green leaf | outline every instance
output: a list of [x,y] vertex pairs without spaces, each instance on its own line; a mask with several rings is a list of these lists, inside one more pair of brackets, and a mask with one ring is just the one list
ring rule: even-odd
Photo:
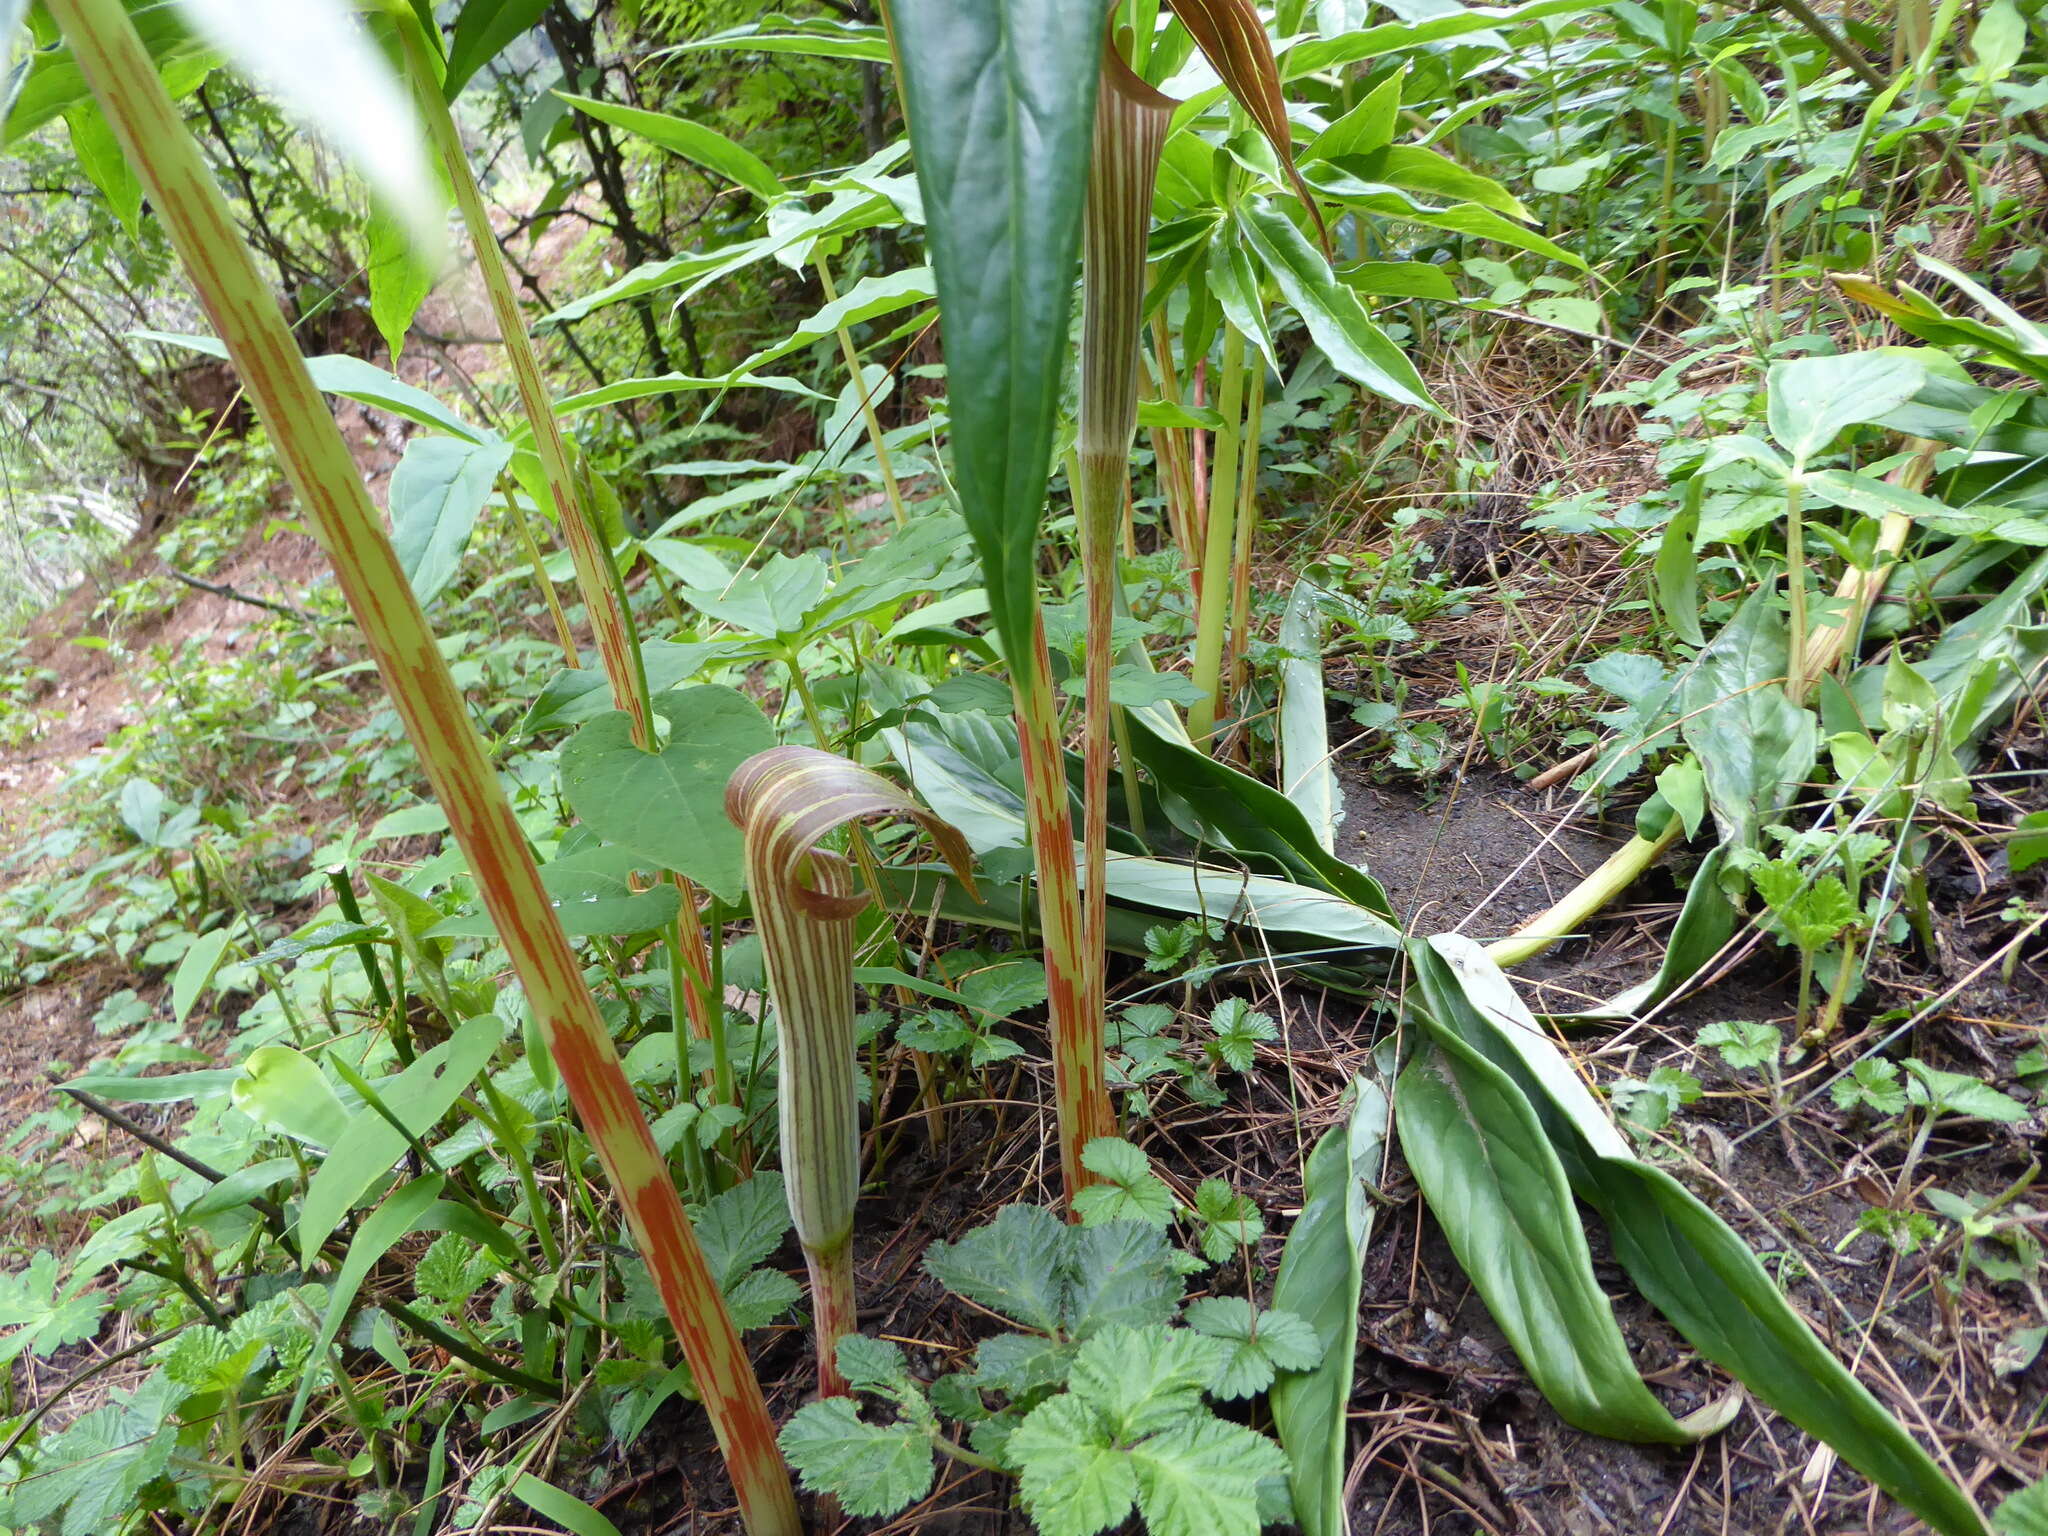
[[1472,32],[1508,27],[1520,22],[1589,9],[1586,0],[1530,0],[1523,5],[1507,7],[1463,7],[1417,21],[1399,21],[1361,28],[1346,28],[1334,37],[1308,39],[1297,43],[1282,56],[1283,77],[1292,79],[1398,51],[1420,47]]
[[[64,114],[72,148],[81,168],[103,195],[131,238],[140,238],[141,184],[96,101],[88,97],[75,102]],[[8,61],[12,28],[0,27],[0,66]]]
[[773,729],[753,702],[734,690],[706,685],[655,696],[652,709],[669,727],[668,741],[656,752],[643,752],[633,744],[630,717],[616,710],[585,725],[560,751],[562,791],[582,821],[604,839],[688,877],[728,902],[737,902],[745,888],[741,835],[724,814],[725,785],[740,762],[775,745]]
[[764,202],[774,203],[788,195],[773,170],[749,149],[714,130],[685,119],[557,90],[555,94],[584,114],[637,135],[747,189]]
[[1114,1326],[1097,1333],[1077,1351],[1069,1376],[1069,1390],[1101,1411],[1115,1442],[1124,1443],[1169,1428],[1202,1411],[1202,1394],[1225,1368],[1232,1351],[1227,1343],[1199,1332],[1153,1324],[1140,1327]]
[[1993,1514],[1991,1524],[2000,1536],[2048,1536],[2048,1480],[2042,1478],[2004,1500]]
[[1320,1361],[1309,1373],[1280,1377],[1268,1399],[1277,1436],[1289,1459],[1294,1512],[1304,1536],[1345,1536],[1344,1483],[1349,1464],[1347,1412],[1355,1363],[1362,1267],[1372,1231],[1373,1206],[1368,1194],[1380,1176],[1391,1109],[1387,1095],[1377,1080],[1362,1074],[1353,1080],[1348,1116],[1325,1132],[1310,1152],[1304,1171],[1304,1202],[1283,1250],[1273,1292],[1274,1307],[1302,1317],[1314,1331]]
[[460,571],[462,558],[478,516],[512,457],[512,445],[501,440],[478,442],[443,436],[423,436],[412,439],[391,478],[390,495],[393,546],[422,606],[440,594]]
[[1286,797],[1298,807],[1324,852],[1334,851],[1336,826],[1342,815],[1341,791],[1332,762],[1322,660],[1325,625],[1322,605],[1328,594],[1305,578],[1294,583],[1281,619],[1278,642],[1282,655],[1277,667],[1279,693],[1278,722],[1280,761],[1279,785]]
[[1851,425],[1878,420],[1913,398],[1922,383],[1925,368],[1909,355],[1894,349],[1795,359],[1773,364],[1767,373],[1767,418],[1772,437],[1801,468]]
[[892,1342],[857,1334],[846,1334],[837,1341],[835,1359],[841,1372],[851,1386],[860,1390],[873,1391],[908,1384],[911,1378],[902,1349]]
[[1092,1140],[1081,1153],[1083,1166],[1108,1182],[1086,1187],[1075,1195],[1074,1208],[1086,1225],[1118,1220],[1135,1220],[1163,1228],[1172,1222],[1176,1202],[1169,1188],[1152,1173],[1147,1155],[1128,1142],[1111,1136]]
[[1074,1347],[1032,1335],[1002,1334],[983,1340],[976,1349],[976,1383],[982,1387],[1003,1392],[1013,1399],[1066,1380]]
[[1730,1372],[1763,1402],[1837,1451],[1841,1458],[1947,1536],[1982,1536],[1982,1516],[1902,1426],[1859,1384],[1794,1312],[1755,1256],[1719,1218],[1665,1171],[1635,1157],[1600,1105],[1480,946],[1459,937],[1442,936],[1412,948],[1417,999],[1438,1029],[1454,1032],[1521,1088],[1580,1196],[1604,1218],[1618,1259],[1644,1293],[1702,1355]]
[[2024,815],[2015,825],[2014,834],[2007,844],[2008,863],[2012,874],[2019,874],[2048,859],[2048,811],[2036,811]]
[[1286,1458],[1270,1440],[1243,1426],[1204,1416],[1135,1446],[1129,1454],[1139,1485],[1139,1505],[1151,1536],[1256,1536],[1262,1525],[1257,1488],[1261,1480],[1286,1474]]
[[1042,1207],[1018,1204],[1003,1208],[994,1220],[953,1243],[933,1243],[922,1260],[925,1270],[950,1290],[1025,1327],[1048,1335],[1059,1330],[1065,1320],[1065,1288],[1060,1273],[1065,1225]]
[[1399,115],[1402,72],[1396,71],[1309,143],[1299,157],[1301,163],[1368,154],[1392,143]]
[[[659,883],[637,891],[631,884],[635,873],[650,862],[623,849],[602,845],[555,860],[541,869],[541,880],[566,934],[571,937],[626,936],[660,931],[674,922],[680,909],[680,895],[672,883]],[[429,937],[492,936],[496,932],[487,914],[479,910],[440,922],[427,932]]]
[[1709,803],[1725,843],[1737,849],[1758,847],[1761,825],[1788,805],[1814,766],[1818,751],[1818,727],[1813,715],[1791,702],[1782,685],[1787,663],[1786,627],[1772,591],[1767,586],[1752,594],[1702,654],[1679,686],[1680,731],[1704,772]]
[[1202,1224],[1201,1245],[1204,1255],[1213,1263],[1223,1263],[1256,1244],[1265,1233],[1265,1223],[1254,1200],[1233,1190],[1223,1179],[1211,1177],[1198,1186],[1195,1197],[1195,1212]]
[[932,300],[936,293],[931,268],[916,265],[886,274],[864,276],[836,299],[828,302],[773,344],[742,361],[736,372],[747,372],[822,341],[834,338],[840,330],[889,316]]
[[[298,1242],[303,1262],[310,1268],[326,1240],[356,1201],[404,1155],[408,1144],[397,1128],[367,1105],[356,1111],[309,1184],[298,1222]],[[504,1024],[493,1014],[468,1020],[447,1040],[424,1053],[394,1079],[377,1089],[386,1108],[417,1137],[424,1136],[484,1069],[503,1036]]]
[[[62,1536],[98,1536],[119,1529],[138,1506],[143,1489],[163,1475],[175,1450],[180,1427],[175,1411],[187,1393],[159,1371],[134,1390],[86,1414],[39,1444],[35,1472],[12,1485],[7,1517],[11,1524],[60,1531]],[[52,1523],[60,1509],[65,1513],[60,1527]]]
[[446,99],[452,102],[474,75],[526,32],[538,24],[549,0],[466,0],[455,22],[449,46],[443,88]]
[[829,578],[824,563],[815,553],[792,557],[777,553],[760,567],[741,571],[717,589],[685,586],[682,596],[703,612],[749,634],[768,638],[800,632],[804,619],[824,595]]
[[547,1519],[561,1525],[576,1536],[621,1536],[619,1528],[597,1509],[586,1502],[528,1472],[522,1472],[511,1486],[512,1494]]
[[1681,1444],[1691,1439],[1643,1384],[1592,1267],[1591,1257],[1563,1169],[1528,1101],[1509,1077],[1450,1030],[1430,1027],[1430,1044],[1417,1052],[1398,1080],[1395,1098],[1404,1152],[1428,1203],[1460,1262],[1538,1388],[1566,1422],[1591,1432],[1633,1441]]
[[2019,1123],[2028,1119],[2030,1113],[2026,1107],[2004,1093],[1968,1076],[1935,1069],[1916,1059],[1908,1059],[1904,1064],[1908,1075],[1906,1084],[1907,1096],[1914,1103],[1924,1105],[1937,1114],[1951,1114],[1998,1123]]
[[1707,1024],[1696,1036],[1699,1047],[1716,1049],[1726,1065],[1733,1070],[1745,1070],[1769,1066],[1777,1060],[1782,1044],[1781,1032],[1774,1026],[1765,1023],[1745,1021],[1725,1021]]
[[1831,1097],[1839,1109],[1848,1110],[1863,1105],[1882,1115],[1895,1115],[1904,1111],[1908,1101],[1897,1064],[1881,1057],[1855,1062],[1847,1074],[1830,1085]]
[[[445,1182],[439,1173],[399,1185],[361,1224],[351,1240],[342,1265],[330,1285],[328,1302],[310,1358],[322,1359],[338,1336],[364,1279],[395,1243],[431,1219],[432,1208]],[[309,1370],[303,1374],[286,1421],[285,1436],[295,1434],[320,1372]]]
[[182,1025],[192,1008],[219,968],[231,940],[229,930],[222,928],[196,938],[186,950],[172,979],[171,1002],[174,1020]]
[[798,1410],[778,1437],[781,1448],[806,1490],[836,1496],[846,1514],[863,1518],[892,1515],[927,1494],[935,1477],[934,1454],[928,1437],[907,1423],[884,1426],[863,1422],[852,1399],[841,1397],[811,1403]]
[[415,251],[403,228],[380,208],[373,208],[366,223],[367,248],[366,275],[369,291],[371,316],[394,361],[399,358],[407,332],[434,283],[434,269]]
[[1698,561],[1697,551],[1704,477],[1696,475],[1686,482],[1682,506],[1663,530],[1654,564],[1654,577],[1659,610],[1667,625],[1679,639],[1698,648],[1706,643],[1701,624],[1697,573]]
[[231,1081],[230,1094],[234,1107],[266,1127],[297,1140],[325,1148],[335,1146],[346,1130],[351,1117],[317,1065],[308,1057],[292,1047],[262,1046],[251,1052]]
[[1118,1326],[1138,1327],[1167,1321],[1177,1312],[1185,1284],[1174,1263],[1174,1254],[1163,1229],[1138,1221],[1114,1221],[1064,1230],[1064,1269],[1068,1278],[1062,1299],[1060,1320],[1069,1335],[1084,1340],[1105,1329]]
[[1008,1438],[1006,1456],[1020,1471],[1020,1497],[1042,1536],[1088,1536],[1122,1522],[1138,1499],[1137,1477],[1129,1457],[1114,1447],[1107,1419],[1098,1409],[1070,1394],[1061,1394],[1036,1407]]
[[1216,1297],[1193,1302],[1186,1310],[1185,1321],[1193,1330],[1229,1344],[1232,1350],[1207,1389],[1220,1399],[1248,1398],[1269,1389],[1279,1371],[1309,1371],[1319,1363],[1324,1349],[1312,1325],[1292,1312],[1273,1310],[1255,1312],[1250,1302],[1240,1297]]
[[967,6],[950,0],[897,0],[892,9],[893,37],[928,230],[948,371],[953,450],[961,507],[982,560],[993,623],[1019,672],[1034,643],[1036,552],[1067,358],[1068,317],[1077,264],[1102,42],[1101,9],[1054,0],[999,0]]
[[1367,315],[1356,293],[1337,279],[1327,262],[1271,200],[1253,196],[1238,206],[1237,217],[1243,236],[1309,330],[1311,337],[1339,372],[1395,402],[1442,415],[1411,361]]

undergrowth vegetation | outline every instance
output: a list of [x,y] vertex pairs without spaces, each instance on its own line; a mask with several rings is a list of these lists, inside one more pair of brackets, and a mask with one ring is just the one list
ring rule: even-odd
[[891,1530],[1022,1518],[1045,1535],[1556,1529],[2045,1531],[2042,1213],[2031,1195],[2048,1073],[2048,735],[2048,321],[2042,318],[2048,14],[2035,0],[1764,8],[1537,0],[1500,8],[1310,0],[895,0],[760,12],[721,0],[315,4],[1,2],[5,515],[0,652],[0,1532]]

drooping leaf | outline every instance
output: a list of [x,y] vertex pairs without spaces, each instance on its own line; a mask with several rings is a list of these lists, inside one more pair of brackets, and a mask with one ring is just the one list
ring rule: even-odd
[[1810,712],[1792,703],[1783,686],[1787,663],[1786,625],[1768,586],[1751,595],[1700,656],[1679,687],[1680,732],[1704,771],[1709,803],[1725,844],[1737,848],[1757,847],[1762,824],[1789,803],[1814,766],[1818,751],[1818,724]]
[[1339,372],[1394,402],[1441,414],[1410,359],[1365,312],[1356,292],[1336,278],[1327,261],[1269,199],[1251,196],[1238,206],[1237,220],[1246,241],[1309,329],[1310,335]]
[[475,75],[527,31],[538,24],[549,0],[465,0],[454,26],[448,50],[443,88],[446,98],[452,102]]
[[346,1130],[351,1117],[315,1062],[291,1046],[263,1046],[250,1053],[230,1082],[230,1095],[235,1107],[275,1132],[324,1148],[335,1146]]
[[1536,1385],[1565,1421],[1590,1432],[1626,1440],[1682,1445],[1691,1439],[1643,1383],[1595,1275],[1583,1230],[1561,1164],[1519,1087],[1455,1035],[1432,1029],[1430,1043],[1418,1051],[1398,1079],[1395,1101],[1404,1153],[1445,1236]]
[[991,614],[1007,655],[1020,664],[1034,647],[1035,558],[1058,413],[1103,39],[1103,5],[1052,0],[893,0],[889,14],[925,211],[948,369],[953,451],[963,513],[982,559]]
[[222,928],[196,938],[181,959],[172,981],[171,1002],[174,1021],[182,1025],[192,1008],[219,968],[231,938],[230,930]]
[[1265,137],[1314,224],[1326,251],[1330,240],[1319,208],[1296,168],[1290,121],[1272,44],[1257,6],[1250,0],[1168,0],[1174,12],[1227,87]]
[[453,437],[423,436],[412,439],[392,476],[390,491],[393,545],[422,605],[439,595],[457,575],[478,515],[489,499],[497,478],[511,462],[512,445],[499,439],[475,442]]
[[682,118],[558,90],[555,94],[586,115],[644,138],[675,154],[736,183],[766,202],[775,202],[787,195],[774,171],[752,151],[722,133]]
[[1616,1256],[1645,1294],[1701,1354],[1725,1368],[1762,1401],[1836,1450],[1844,1460],[1947,1536],[1982,1536],[1983,1516],[1904,1429],[1814,1335],[1746,1245],[1708,1207],[1663,1169],[1637,1159],[1604,1110],[1480,946],[1458,936],[1440,936],[1412,949],[1416,997],[1441,1035],[1453,1032],[1521,1089],[1580,1197],[1600,1212],[1608,1227]]
[[369,290],[371,316],[394,361],[400,356],[405,336],[434,283],[435,271],[416,251],[400,225],[379,208],[372,211],[366,226],[367,243],[366,278]]

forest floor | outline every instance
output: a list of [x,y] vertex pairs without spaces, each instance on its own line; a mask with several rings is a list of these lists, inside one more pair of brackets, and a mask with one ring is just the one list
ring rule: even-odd
[[[1788,950],[1741,943],[1694,991],[1629,1025],[1574,1025],[1564,1037],[1584,1077],[1598,1088],[1676,1066],[1705,1088],[1659,1139],[1658,1155],[1764,1256],[1796,1304],[1878,1397],[1929,1442],[1966,1487],[2048,1472],[2048,1357],[2012,1368],[2042,1317],[2016,1286],[1987,1283],[1958,1236],[1911,1254],[1856,1232],[1865,1209],[1913,1209],[1928,1187],[1990,1198],[2019,1186],[2037,1170],[2037,1147],[2001,1126],[1955,1121],[1923,1142],[1866,1127],[1820,1090],[1827,1077],[1881,1040],[1897,1010],[1923,1009],[1905,1048],[1944,1069],[2002,1078],[2048,1017],[2048,965],[2038,947],[2001,976],[2013,876],[1945,851],[1928,870],[1938,940],[1933,954],[1881,963],[1837,1039],[1789,1071],[1779,1108],[1756,1074],[1733,1074],[1695,1038],[1703,1025],[1735,1019],[1792,1029],[1795,972]],[[1597,1536],[1903,1532],[1914,1524],[1795,1427],[1749,1403],[1727,1432],[1685,1449],[1625,1445],[1568,1429],[1534,1390],[1455,1262],[1397,1154],[1386,1171],[1365,1282],[1349,1484],[1359,1536],[1448,1536],[1471,1531]],[[1625,814],[1594,821],[1565,787],[1535,792],[1464,742],[1451,770],[1425,785],[1366,767],[1338,720],[1343,854],[1367,863],[1416,930],[1495,937],[1543,909],[1627,835]],[[928,1241],[955,1237],[1009,1201],[1052,1197],[1044,1109],[953,1109],[935,1141],[907,1127],[878,1171],[857,1229],[864,1326],[912,1345],[913,1365],[929,1374],[960,1366],[975,1333],[917,1264]],[[1281,1036],[1220,1112],[1170,1105],[1131,1132],[1174,1183],[1223,1172],[1267,1210],[1273,1230],[1255,1261],[1268,1274],[1300,1197],[1301,1152],[1336,1114],[1342,1089],[1369,1060],[1385,1018],[1358,1000],[1271,981],[1252,1001],[1281,1024]],[[78,647],[98,598],[92,581],[36,623],[33,658],[58,674],[41,701],[46,729],[24,748],[0,748],[0,854],[40,827],[69,763],[150,710],[106,652]],[[1484,678],[1511,667],[1510,633],[1544,627],[1544,610],[1601,601],[1614,572],[1559,568],[1532,544],[1505,539],[1471,556],[1518,598],[1426,626],[1414,659],[1395,658],[1421,699],[1450,692],[1453,662]],[[724,1530],[727,1491],[698,1412],[671,1405],[634,1447],[582,1471],[584,1494],[632,1533]],[[111,962],[0,1000],[0,1134],[47,1103],[52,1063],[83,1069],[106,1046],[89,1022],[101,997],[136,980]],[[1589,932],[1517,973],[1540,1015],[1583,1011],[1649,973],[1678,908],[1671,859]],[[1607,1261],[1595,1221],[1594,1253],[1640,1367],[1675,1413],[1689,1412],[1727,1390]],[[989,1477],[949,1468],[930,1498],[883,1529],[939,1532],[1027,1528]],[[247,544],[216,579],[236,591],[290,603],[319,570],[319,552],[303,534]],[[143,640],[233,645],[250,609],[214,593],[193,592]],[[808,1372],[806,1339],[789,1327],[768,1332],[761,1363],[779,1418],[799,1407]],[[2040,770],[2048,755],[2038,716],[2028,713],[1997,747],[2004,766]],[[388,474],[400,443],[353,419],[373,482]],[[1051,1094],[1028,1065],[1001,1100],[1044,1106]],[[274,1530],[343,1530],[302,1506]]]

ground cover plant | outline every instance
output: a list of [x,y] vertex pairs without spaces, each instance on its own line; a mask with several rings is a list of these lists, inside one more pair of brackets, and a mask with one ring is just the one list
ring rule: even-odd
[[0,11],[23,255],[0,298],[67,305],[87,326],[35,333],[6,422],[23,453],[21,610],[84,584],[13,642],[7,922],[9,1264],[0,1279],[0,1530],[575,1531],[1025,1522],[1047,1534],[1469,1529],[2035,1531],[2045,1516],[2038,1171],[2048,835],[2042,800],[2047,344],[2039,313],[2042,17],[2025,4],[1730,13],[1558,0],[1422,11],[1297,0],[910,0],[763,16],[725,5],[305,4],[286,22],[220,1],[45,0]]

